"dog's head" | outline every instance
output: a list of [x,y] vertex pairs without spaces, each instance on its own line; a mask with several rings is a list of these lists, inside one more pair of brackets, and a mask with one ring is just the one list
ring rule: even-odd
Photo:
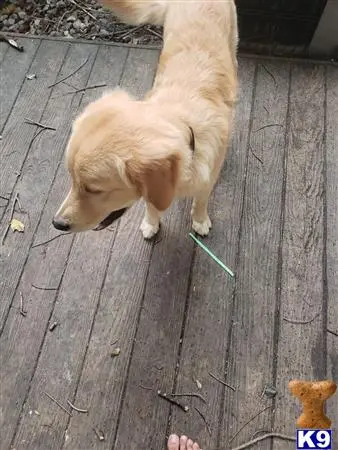
[[75,120],[66,152],[66,163],[72,182],[70,191],[53,219],[53,224],[58,230],[75,232],[105,228],[122,215],[134,202],[143,197],[160,211],[167,209],[173,200],[180,167],[179,149],[182,139],[177,129],[161,119],[147,103],[133,100],[123,91],[113,91],[86,107],[83,113]]

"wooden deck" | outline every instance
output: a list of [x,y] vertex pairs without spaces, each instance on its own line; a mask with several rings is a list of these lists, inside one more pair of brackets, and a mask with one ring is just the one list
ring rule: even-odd
[[[187,433],[199,441],[205,450],[228,450],[248,441],[257,433],[272,430],[295,437],[295,421],[301,408],[288,392],[287,383],[294,378],[338,378],[338,66],[240,58],[240,93],[234,138],[225,167],[209,207],[214,227],[205,242],[236,274],[235,282],[187,237],[190,229],[189,202],[182,201],[170,208],[159,236],[154,242],[145,242],[138,230],[144,205],[136,205],[113,230],[52,238],[57,235],[50,220],[68,188],[69,179],[61,162],[74,115],[105,88],[65,95],[72,90],[103,83],[113,87],[119,84],[139,97],[151,87],[159,54],[157,50],[23,38],[25,52],[21,54],[1,43],[1,147],[0,232],[2,237],[8,225],[15,196],[20,198],[13,215],[26,225],[23,233],[9,231],[0,249],[1,391],[1,449],[32,450],[163,450],[168,432]],[[200,394],[207,400],[180,396],[179,401],[191,408],[187,413],[160,398],[156,392],[197,392],[196,379],[201,383]],[[263,441],[253,448],[261,450],[292,450],[296,444],[275,439]],[[68,408],[67,400],[90,412],[66,414],[46,393]],[[328,402],[328,413],[338,429],[338,394]],[[55,128],[36,135],[39,128],[24,122],[27,118]],[[50,86],[88,61],[65,82]],[[233,391],[211,377],[210,373],[234,387]],[[122,350],[117,357],[110,356],[118,346]],[[36,74],[36,79],[27,79],[26,74]],[[203,412],[207,425],[195,408]]]

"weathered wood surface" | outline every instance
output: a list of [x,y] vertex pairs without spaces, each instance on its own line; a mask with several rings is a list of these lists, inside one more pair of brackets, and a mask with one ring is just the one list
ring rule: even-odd
[[[326,250],[326,270],[327,284],[324,288],[324,293],[327,297],[327,352],[328,376],[332,379],[338,381],[338,131],[338,68],[327,68],[327,94],[326,99],[327,107],[326,116],[327,120],[326,129],[326,146],[327,150],[326,161],[326,191],[327,239],[325,248]],[[333,425],[334,432],[337,440],[338,426],[338,394],[328,402],[328,413]]]
[[[231,280],[190,238],[190,201],[181,201],[170,208],[156,241],[145,242],[138,229],[143,213],[142,202],[130,211],[113,230],[58,238],[44,244],[58,234],[49,223],[70,184],[63,163],[63,155],[73,118],[84,105],[98,97],[105,88],[64,96],[72,88],[62,83],[47,87],[89,61],[67,81],[77,88],[104,82],[109,87],[120,85],[139,98],[151,87],[159,51],[23,38],[26,52],[21,55],[1,42],[0,63],[8,88],[3,94],[0,195],[11,199],[0,198],[0,234],[6,229],[13,200],[18,192],[23,212],[17,208],[14,215],[27,225],[23,234],[9,232],[0,249],[1,379],[0,423],[2,448],[20,450],[163,449],[168,432],[188,433],[209,450],[232,447],[248,441],[259,430],[274,430],[294,436],[298,404],[286,388],[291,378],[338,377],[337,240],[338,81],[337,68],[270,61],[240,59],[240,90],[235,129],[226,164],[209,206],[214,228],[205,242],[237,275]],[[205,405],[199,398],[179,398],[191,408],[187,414],[158,397],[157,388],[168,393],[198,392],[207,399]],[[67,407],[67,400],[88,411],[87,415],[73,411],[72,418],[44,395],[46,391]],[[56,131],[44,131],[34,139],[37,127],[23,123],[26,118],[56,127]],[[276,440],[260,443],[260,450],[295,448]],[[338,424],[338,395],[327,405],[330,418]],[[275,387],[278,393],[272,400],[262,393],[265,387]],[[235,393],[212,378],[209,371],[236,389]],[[293,324],[284,319],[310,320],[309,324]],[[27,314],[25,318],[19,312],[21,294]],[[104,441],[99,440],[93,429],[104,432]],[[122,349],[118,357],[110,356],[115,347]],[[27,73],[36,73],[37,79],[26,80]],[[48,327],[56,320],[60,324],[51,332]],[[205,415],[210,431],[195,408]],[[32,284],[53,290],[35,289]],[[199,391],[195,380],[203,385]]]
[[[325,149],[324,145],[325,119],[325,68],[321,66],[305,65],[292,65],[289,107],[289,120],[287,130],[285,203],[282,229],[283,237],[281,257],[282,257],[280,296],[280,313],[278,319],[278,342],[276,376],[277,393],[275,404],[274,430],[292,435],[295,429],[295,422],[299,413],[298,400],[291,396],[288,389],[288,382],[293,379],[326,379],[326,332],[324,328],[326,313],[326,303],[324,296],[323,246],[324,242],[324,173]],[[294,444],[275,440],[273,448],[283,450],[294,448]],[[306,323],[291,323],[297,321]]]

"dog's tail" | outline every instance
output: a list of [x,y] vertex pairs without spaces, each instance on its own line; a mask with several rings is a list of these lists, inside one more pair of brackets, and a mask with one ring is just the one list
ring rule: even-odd
[[158,25],[163,25],[164,23],[167,6],[168,0],[100,0],[105,6],[112,10],[112,12],[122,20],[127,23],[135,25],[147,24]]

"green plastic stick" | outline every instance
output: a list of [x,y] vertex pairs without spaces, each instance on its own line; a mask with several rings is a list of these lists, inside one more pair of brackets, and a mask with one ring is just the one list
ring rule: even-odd
[[235,277],[235,275],[218,257],[213,254],[209,248],[204,245],[198,238],[191,233],[189,233],[189,236],[206,252],[217,264],[233,278]]

